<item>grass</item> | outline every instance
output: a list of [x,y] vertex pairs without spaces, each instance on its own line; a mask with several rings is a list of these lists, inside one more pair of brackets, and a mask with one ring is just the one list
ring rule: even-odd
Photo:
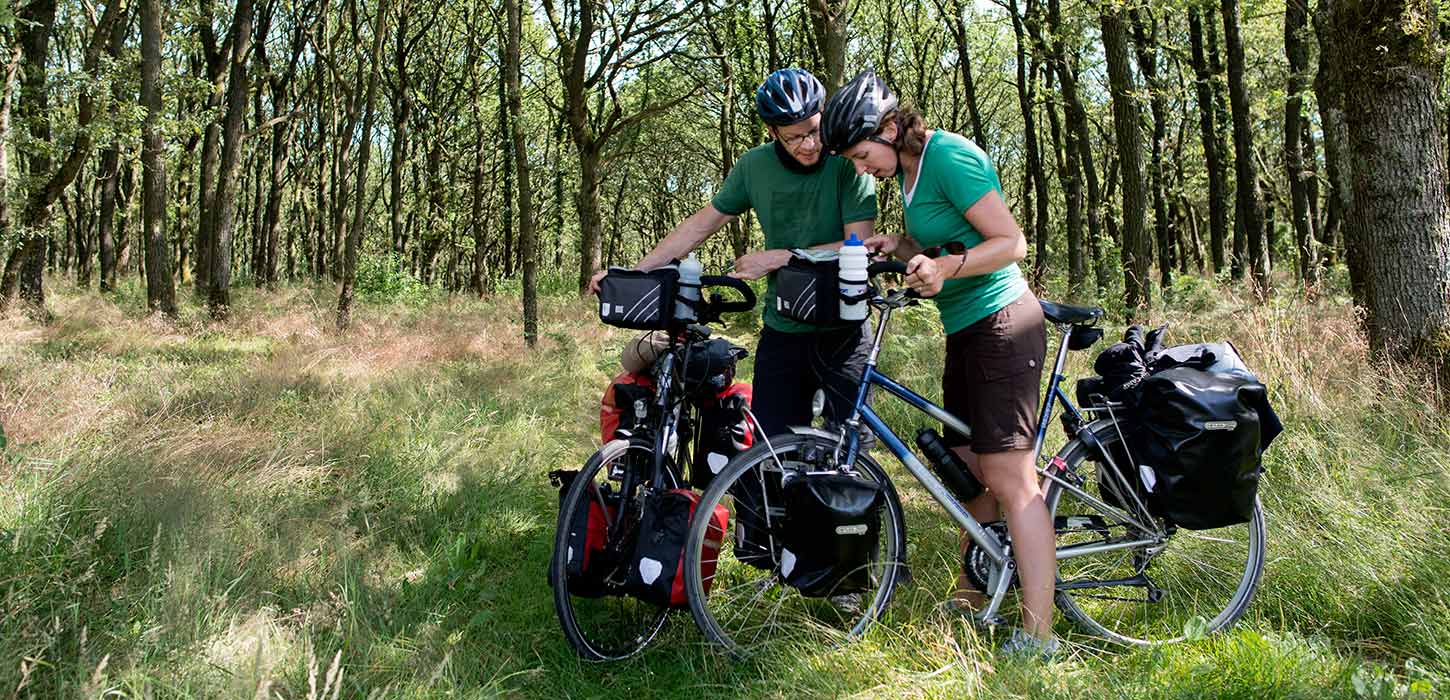
[[[1229,634],[1167,648],[1124,650],[1072,636],[1070,657],[1046,667],[1005,663],[992,654],[992,641],[935,611],[952,581],[954,528],[928,511],[922,490],[898,480],[907,506],[915,580],[868,638],[842,649],[792,648],[779,657],[734,664],[708,650],[686,615],[676,615],[662,640],[638,659],[606,666],[575,660],[555,622],[545,571],[557,501],[544,473],[582,462],[597,445],[597,403],[626,334],[597,324],[588,304],[563,296],[544,299],[544,338],[534,351],[521,344],[516,299],[448,298],[362,306],[350,334],[331,332],[330,290],[241,291],[233,320],[215,326],[191,306],[174,326],[142,318],[139,289],[105,297],[60,291],[51,302],[59,320],[45,327],[14,317],[0,326],[0,418],[8,442],[0,468],[0,697],[543,697],[645,697],[1408,698],[1450,692],[1449,424],[1423,397],[1430,395],[1412,373],[1372,365],[1344,299],[1308,305],[1286,296],[1262,305],[1202,285],[1184,284],[1163,317],[1175,342],[1232,338],[1265,381],[1289,429],[1270,452],[1263,495],[1269,518],[1269,562],[1263,587],[1245,620]],[[923,306],[897,324],[882,363],[903,382],[936,394],[942,345],[932,309]],[[882,405],[887,421],[906,430],[914,419],[900,405]],[[726,335],[753,347],[753,322],[739,319]],[[1070,373],[1081,377],[1091,358],[1079,353]]]

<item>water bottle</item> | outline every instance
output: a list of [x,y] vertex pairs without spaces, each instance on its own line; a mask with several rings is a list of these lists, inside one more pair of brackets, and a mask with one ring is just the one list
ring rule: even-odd
[[679,263],[679,282],[680,288],[675,309],[675,319],[684,322],[695,322],[698,317],[696,307],[701,297],[701,279],[703,266],[692,252],[688,257]]
[[839,318],[844,321],[861,321],[867,317],[867,305],[864,297],[867,292],[869,254],[863,242],[853,232],[841,248],[839,258]]
[[982,493],[984,489],[967,466],[942,440],[938,433],[933,429],[923,428],[916,433],[916,443],[926,456],[943,483],[959,500],[964,502],[972,500]]

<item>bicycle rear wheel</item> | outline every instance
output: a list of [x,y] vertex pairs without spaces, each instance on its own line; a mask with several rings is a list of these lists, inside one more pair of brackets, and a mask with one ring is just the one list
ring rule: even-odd
[[[1151,534],[1107,515],[1102,507],[1051,479],[1045,481],[1045,500],[1054,518],[1060,558],[1065,547],[1083,555],[1058,560],[1057,606],[1086,631],[1127,645],[1168,643],[1228,628],[1244,614],[1259,584],[1265,560],[1265,520],[1257,500],[1249,522],[1211,530],[1170,529],[1153,542],[1130,546],[1125,544],[1154,538]],[[1106,463],[1088,446],[1074,439],[1057,453],[1067,475],[1082,479],[1079,489],[1100,500],[1104,485],[1113,483]],[[1113,420],[1100,420],[1088,427],[1108,449],[1122,440]]]
[[[556,612],[563,631],[571,646],[581,658],[592,661],[606,661],[626,658],[640,651],[655,639],[666,623],[669,610],[621,594],[615,581],[622,581],[628,556],[612,557],[605,571],[591,570],[588,585],[570,585],[582,583],[583,575],[571,580],[567,564],[571,530],[565,518],[577,512],[583,499],[606,497],[615,511],[610,528],[633,528],[639,521],[642,498],[640,481],[648,482],[652,467],[653,452],[649,445],[620,439],[610,442],[589,458],[562,499],[550,566]],[[632,470],[637,477],[631,494],[620,493],[621,483],[626,470]],[[665,470],[665,488],[676,488],[679,478],[668,464]],[[597,585],[600,577],[605,584]]]
[[861,636],[886,608],[897,580],[905,550],[904,516],[894,488],[879,465],[862,453],[849,472],[857,479],[878,483],[884,492],[876,547],[864,568],[847,585],[811,598],[784,582],[793,560],[779,539],[780,523],[787,517],[780,487],[783,470],[819,471],[832,465],[825,464],[835,445],[835,435],[784,435],[771,440],[781,465],[763,443],[735,458],[702,495],[696,513],[710,513],[719,504],[730,510],[729,525],[720,549],[705,546],[707,518],[694,517],[686,546],[685,585],[695,623],[710,640],[735,656],[751,655],[782,641],[835,644]]

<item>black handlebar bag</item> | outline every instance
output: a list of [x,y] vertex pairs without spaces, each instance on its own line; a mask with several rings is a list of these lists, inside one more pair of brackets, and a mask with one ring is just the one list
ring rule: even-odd
[[599,293],[601,321],[612,326],[640,330],[667,330],[672,320],[680,281],[678,271],[669,267],[647,271],[627,270],[614,268],[601,280]]
[[788,264],[775,272],[775,304],[777,312],[789,319],[815,325],[827,325],[839,323],[839,266],[837,260],[814,262],[798,256],[792,257]]
[[863,591],[871,585],[870,565],[877,552],[880,534],[879,513],[884,497],[881,485],[845,474],[833,473],[812,473],[787,479],[783,487],[786,515],[783,531],[784,546],[780,556],[780,574],[785,582],[809,597],[832,596]]

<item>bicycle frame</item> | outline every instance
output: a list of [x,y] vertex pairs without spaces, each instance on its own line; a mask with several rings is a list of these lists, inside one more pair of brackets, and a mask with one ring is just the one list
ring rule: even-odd
[[[844,447],[846,456],[839,464],[853,464],[860,447],[860,427],[864,424],[906,468],[937,502],[997,566],[1012,570],[1015,565],[1010,556],[919,458],[884,422],[868,403],[872,388],[879,387],[955,431],[970,436],[970,428],[956,416],[878,371],[877,362],[884,333],[893,312],[892,305],[882,304],[879,321],[852,412],[838,441],[837,454]],[[1041,478],[1054,481],[1098,508],[1102,513],[1147,532],[1154,533],[1152,537],[1123,542],[1077,545],[1058,549],[1055,557],[1059,560],[1120,549],[1131,549],[1155,543],[1161,539],[1161,531],[1150,518],[1145,524],[1139,517],[1107,504],[1056,473],[1063,467],[1055,459],[1036,470]],[[1060,403],[1078,425],[1086,422],[1082,413],[1071,402],[1060,385],[1067,378],[1062,373],[1066,360],[1070,325],[1058,325],[1063,334],[1039,416],[1033,447],[1033,462],[1038,464],[1056,403]],[[995,618],[1014,577],[1000,576],[994,591],[989,591],[989,604],[975,615],[984,622]],[[1139,513],[1147,511],[1138,501]],[[1113,467],[1111,454],[1104,456]]]

